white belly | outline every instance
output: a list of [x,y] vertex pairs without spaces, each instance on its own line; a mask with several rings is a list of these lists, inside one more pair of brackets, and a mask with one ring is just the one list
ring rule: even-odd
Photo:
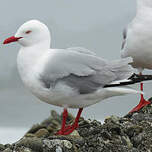
[[[146,46],[144,50],[141,46],[141,48],[137,50],[138,49],[131,51],[131,49],[129,49],[128,54],[129,57],[130,55],[133,59],[133,61],[132,66],[136,68],[143,68],[152,69],[152,49],[147,49],[146,50]],[[152,48],[152,46],[150,45],[148,46],[151,48]]]
[[61,84],[58,84],[55,88],[51,89],[53,88],[48,89],[46,88],[39,88],[39,90],[35,89],[33,89],[31,90],[34,95],[36,96],[41,100],[49,104],[50,104],[62,107],[79,108],[81,108],[89,106],[97,103],[104,99],[110,97],[105,89],[101,89],[100,92],[95,92],[91,94],[87,94],[85,95],[77,93],[78,92],[69,87],[65,85]]

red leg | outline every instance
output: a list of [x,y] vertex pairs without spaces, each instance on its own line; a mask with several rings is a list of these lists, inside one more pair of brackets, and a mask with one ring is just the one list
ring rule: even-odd
[[66,126],[66,121],[68,114],[67,109],[64,109],[63,115],[62,126],[60,130],[55,134],[58,135],[67,135],[71,133],[77,128],[78,128],[79,124],[78,126],[79,119],[83,110],[83,108],[80,108],[73,124],[74,125],[69,126],[71,125]]
[[68,112],[66,108],[64,108],[63,114],[62,125],[61,129],[57,132],[57,135],[61,135],[64,134],[66,125],[66,121],[68,114]]
[[75,121],[73,125],[76,129],[77,128],[79,127],[78,123],[82,112],[83,110],[83,108],[80,108],[78,112],[77,117],[76,116]]
[[[145,106],[151,103],[150,101],[146,101],[143,96],[143,94],[141,94],[141,98],[139,104],[134,108],[130,111],[130,113],[138,111]],[[140,86],[141,91],[143,91],[143,84],[141,81]],[[139,74],[142,75],[142,73]]]
[[66,132],[64,132],[64,135],[67,135],[71,133],[77,128],[79,127],[78,123],[82,112],[83,110],[83,108],[80,108],[78,112],[74,122],[72,126],[69,126],[66,130]]

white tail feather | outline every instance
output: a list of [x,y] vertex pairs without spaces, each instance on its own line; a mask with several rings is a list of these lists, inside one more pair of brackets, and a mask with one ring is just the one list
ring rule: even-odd
[[124,87],[126,88],[122,87],[110,87],[108,88],[104,88],[107,90],[111,92],[116,93],[120,95],[131,94],[144,94],[144,92],[137,90],[134,89],[129,87]]

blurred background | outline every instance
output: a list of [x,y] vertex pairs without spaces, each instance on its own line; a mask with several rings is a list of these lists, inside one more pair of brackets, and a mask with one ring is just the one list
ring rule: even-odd
[[[87,48],[95,52],[100,56],[109,60],[120,59],[120,51],[122,40],[122,31],[135,15],[136,7],[136,0],[130,0],[125,1],[119,0],[115,1],[107,0],[61,0],[21,0],[6,0],[1,2],[0,9],[0,39],[1,43],[6,38],[13,35],[21,24],[31,19],[37,19],[45,23],[51,31],[52,37],[52,48],[62,48],[80,46]],[[17,43],[12,44],[10,45],[0,46],[0,113],[0,143],[12,142],[23,135],[33,124],[38,123],[49,116],[51,109],[56,110],[61,113],[62,109],[42,102],[25,89],[20,79],[16,66],[16,59],[18,51],[20,47]],[[101,120],[110,115],[116,115],[120,116],[124,115],[134,107],[138,103],[139,97],[138,95],[127,95],[125,96],[110,98],[88,108],[85,108],[82,115],[87,119],[88,118]],[[149,83],[145,88],[146,96],[147,98],[151,96],[151,89],[152,85]],[[69,110],[75,115],[77,110]],[[132,87],[138,88],[137,85]]]

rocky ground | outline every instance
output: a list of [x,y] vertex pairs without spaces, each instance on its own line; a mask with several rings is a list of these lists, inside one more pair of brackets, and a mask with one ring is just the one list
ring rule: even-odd
[[[55,132],[60,128],[61,124],[61,118],[62,118],[59,114],[52,110],[50,117],[42,122],[41,124],[37,124],[32,127],[25,135],[25,136],[15,143],[11,145],[10,144],[4,145],[0,145],[0,151],[7,152],[152,152],[152,104],[145,107],[140,111],[132,114],[129,114],[123,117],[111,116],[108,118],[106,118],[104,124],[102,124],[95,120],[84,120],[82,117],[79,123],[79,128],[70,135],[66,136],[54,136]],[[71,123],[74,119],[72,115],[68,115],[68,123]]]

